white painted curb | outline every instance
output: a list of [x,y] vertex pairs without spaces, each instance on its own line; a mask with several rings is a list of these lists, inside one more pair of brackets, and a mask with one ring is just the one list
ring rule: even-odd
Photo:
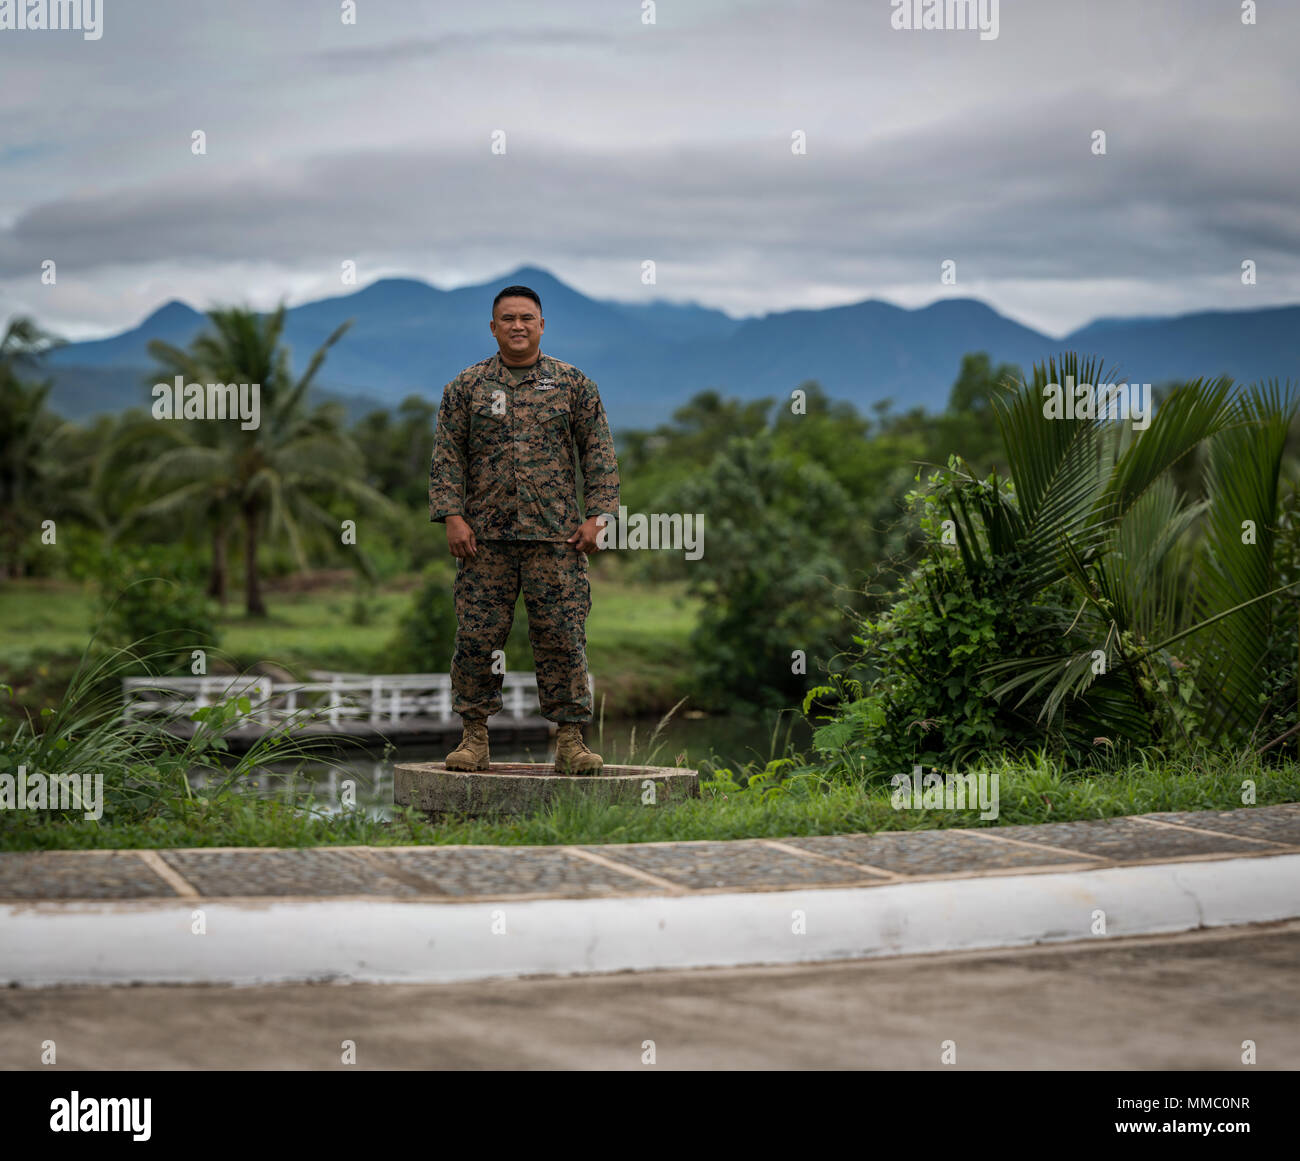
[[[527,975],[812,962],[1096,939],[1094,912],[1103,911],[1107,936],[1143,935],[1300,918],[1300,855],[1287,855],[849,888],[663,897],[636,897],[459,904],[420,902],[316,901],[12,904],[0,907],[0,983],[24,985],[154,983],[256,984],[295,981],[441,982]],[[191,934],[194,908],[203,909],[207,934]]]

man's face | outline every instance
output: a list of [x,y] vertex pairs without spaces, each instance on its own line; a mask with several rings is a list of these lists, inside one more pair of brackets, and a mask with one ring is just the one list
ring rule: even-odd
[[536,303],[530,297],[512,296],[501,299],[497,304],[490,328],[497,341],[503,359],[514,364],[527,364],[536,360],[544,327],[544,320]]

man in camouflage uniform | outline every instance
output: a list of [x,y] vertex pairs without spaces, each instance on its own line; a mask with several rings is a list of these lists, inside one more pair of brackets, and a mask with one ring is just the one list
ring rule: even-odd
[[[558,723],[556,768],[569,773],[589,773],[602,769],[602,759],[583,744],[581,726],[593,717],[585,653],[585,621],[590,609],[587,554],[596,551],[602,515],[617,513],[619,480],[615,450],[596,385],[575,367],[539,353],[544,324],[539,297],[527,287],[510,286],[495,296],[490,327],[500,349],[491,357],[466,369],[445,386],[438,416],[429,487],[430,521],[445,522],[449,549],[458,561],[454,597],[458,626],[451,668],[455,712],[463,718],[462,744],[445,761],[450,770],[484,770],[489,766],[486,718],[502,709],[500,666],[493,666],[493,652],[504,649],[522,586],[543,716]],[[583,474],[585,519],[579,520],[575,460]]]

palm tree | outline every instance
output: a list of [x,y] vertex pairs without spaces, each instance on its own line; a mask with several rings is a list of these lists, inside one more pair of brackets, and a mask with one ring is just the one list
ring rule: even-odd
[[1208,727],[1217,737],[1234,729],[1255,731],[1266,715],[1260,705],[1265,674],[1262,669],[1272,635],[1277,629],[1278,606],[1267,598],[1294,586],[1281,584],[1275,552],[1280,520],[1280,480],[1289,432],[1298,407],[1296,391],[1273,382],[1251,388],[1238,400],[1236,422],[1211,441],[1205,475],[1210,499],[1199,563],[1202,580],[1197,596],[1197,612],[1210,626],[1194,638],[1195,646],[1219,678],[1210,689]]
[[181,374],[185,381],[260,384],[260,425],[245,431],[239,423],[217,420],[164,424],[137,418],[121,435],[119,450],[160,437],[168,443],[138,474],[141,487],[162,492],[133,512],[134,521],[188,518],[207,528],[212,550],[209,593],[223,601],[227,583],[227,548],[236,527],[243,531],[246,613],[259,618],[267,613],[261,589],[258,555],[264,537],[282,537],[301,568],[307,567],[306,545],[313,527],[337,544],[339,521],[320,501],[343,496],[368,512],[390,512],[390,502],[363,481],[359,453],[342,428],[340,408],[325,403],[308,412],[305,397],[328,351],[348,329],[351,320],[340,325],[314,353],[301,377],[293,379],[288,351],[282,343],[285,309],[284,305],[265,317],[245,308],[218,308],[208,312],[210,327],[185,350],[156,340],[148,346],[166,378]]
[[81,497],[78,479],[62,452],[73,430],[46,406],[52,382],[26,382],[22,375],[37,368],[42,355],[62,341],[43,331],[28,317],[16,317],[10,320],[0,340],[0,572],[13,579],[26,572],[28,537],[43,520],[79,510]]
[[[1165,398],[1145,431],[1101,418],[1047,418],[1043,391],[1049,383],[1105,384],[1115,380],[1097,362],[1069,354],[1042,367],[993,402],[1013,488],[980,489],[967,479],[950,510],[966,576],[979,578],[997,561],[1014,556],[1027,591],[1067,593],[1077,611],[1061,631],[1064,649],[1053,658],[1010,658],[988,668],[1006,679],[994,692],[999,697],[1020,690],[1019,706],[1039,704],[1039,722],[1052,723],[1069,705],[1072,732],[1151,740],[1163,677],[1189,665],[1200,678],[1196,685],[1202,740],[1212,742],[1251,734],[1260,716],[1261,661],[1272,629],[1272,599],[1282,591],[1274,567],[1273,539],[1278,519],[1278,482],[1285,439],[1300,402],[1295,391],[1272,386],[1236,392],[1227,378],[1183,384]],[[1206,499],[1192,502],[1174,486],[1172,470],[1201,444],[1207,444]],[[1181,659],[1170,651],[1180,641]]]

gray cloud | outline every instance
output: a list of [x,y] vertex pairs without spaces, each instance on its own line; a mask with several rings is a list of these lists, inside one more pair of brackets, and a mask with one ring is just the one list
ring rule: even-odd
[[[973,294],[1035,325],[1062,331],[1095,315],[1241,307],[1300,298],[1300,222],[1292,189],[1300,145],[1287,31],[1300,31],[1300,11],[1268,12],[1269,30],[1241,28],[1235,11],[1206,1],[1002,6],[1000,39],[986,43],[960,33],[891,33],[888,2],[659,6],[657,26],[642,26],[639,7],[576,2],[549,4],[540,24],[533,4],[508,4],[471,19],[436,6],[365,12],[354,30],[283,4],[235,5],[197,30],[168,8],[123,3],[117,27],[150,28],[150,36],[114,36],[110,19],[97,52],[52,44],[44,69],[31,71],[26,136],[0,148],[0,302],[73,327],[122,327],[162,298],[338,294],[338,263],[356,259],[363,274],[399,270],[445,285],[476,281],[526,262],[545,265],[586,292],[625,299],[690,298],[741,313],[887,297],[913,305],[949,293]],[[1245,296],[1236,272],[1245,257],[1259,262],[1262,284]],[[37,267],[47,257],[59,261],[60,287],[38,288]],[[189,154],[193,127],[209,133],[209,156]],[[939,285],[941,260],[958,262],[958,286]],[[640,285],[640,262],[658,263],[658,286]],[[1091,155],[1090,133],[1107,131],[1107,156]],[[790,153],[793,130],[807,132],[807,156]],[[506,131],[507,155],[490,153],[491,132]]]
[[466,33],[453,33],[431,38],[420,38],[368,45],[331,48],[310,54],[308,59],[331,69],[339,67],[365,69],[402,64],[439,56],[480,51],[497,52],[512,45],[523,53],[546,49],[607,47],[616,43],[617,38],[610,34],[582,29],[544,26],[530,28],[524,41],[514,41],[515,30],[505,28],[487,29]]

